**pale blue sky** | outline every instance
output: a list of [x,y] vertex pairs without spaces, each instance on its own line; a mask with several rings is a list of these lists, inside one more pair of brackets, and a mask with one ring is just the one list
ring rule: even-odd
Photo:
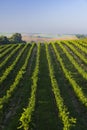
[[0,0],[0,32],[21,32],[38,33],[73,33],[87,33],[87,0]]

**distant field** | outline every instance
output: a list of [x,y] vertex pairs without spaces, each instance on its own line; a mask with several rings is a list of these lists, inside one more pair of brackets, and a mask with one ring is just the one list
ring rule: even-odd
[[23,130],[87,130],[87,41],[77,40],[69,41],[60,41],[48,44],[43,43],[35,44],[34,43],[30,44],[16,44],[0,45],[0,130],[18,130],[16,129]]
[[[38,34],[32,33],[22,33],[22,39],[26,41],[27,42],[35,41],[36,42],[45,42],[46,40],[46,42],[60,40],[74,40],[78,38],[74,35],[66,35],[52,34],[40,34],[36,33]],[[14,34],[12,33],[0,33],[0,37],[2,35],[9,37],[10,37]]]
[[78,38],[74,35],[60,35],[54,34],[56,35],[52,34],[54,35],[50,34],[40,34],[26,35],[28,34],[24,35],[23,33],[22,38],[22,39],[28,42],[34,41],[37,42],[43,42],[47,41],[47,42],[51,41],[62,40],[74,40]]

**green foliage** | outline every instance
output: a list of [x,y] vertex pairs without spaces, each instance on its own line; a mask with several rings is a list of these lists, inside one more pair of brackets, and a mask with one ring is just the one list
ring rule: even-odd
[[[15,78],[13,83],[12,83],[10,87],[7,91],[5,95],[1,98],[0,99],[0,113],[2,113],[4,105],[9,102],[9,100],[11,97],[16,88],[20,81],[23,77],[23,75],[26,71],[26,66],[27,68],[28,62],[29,60],[33,49],[35,45],[36,44],[33,44],[29,51],[27,56],[23,65],[18,72]],[[0,78],[0,85],[4,79],[5,81],[5,79],[7,76],[10,70],[11,71],[12,70],[15,64],[15,62],[16,62],[20,59],[19,58],[21,55],[26,47],[28,46],[26,45],[21,52],[22,52],[21,54],[20,52],[18,57],[17,57],[13,65],[12,63],[12,66],[11,66],[6,70],[4,75]]]
[[0,44],[8,44],[9,42],[8,38],[5,36],[0,36]]
[[22,37],[20,33],[16,33],[12,35],[11,38],[9,38],[10,43],[22,43],[23,41],[22,42]]
[[[0,68],[6,64],[7,62],[13,55],[21,46],[22,45],[19,45],[10,53],[0,65]],[[5,50],[5,52],[6,52],[6,51]]]
[[[21,50],[21,51],[18,55],[13,63],[7,68],[6,69],[3,74],[0,78],[0,84],[5,80],[11,71],[12,71],[19,60],[25,49],[26,49],[27,45]],[[2,64],[1,63],[1,65],[2,65]]]
[[[58,44],[62,49],[63,51],[66,55],[70,61],[75,67],[78,71],[83,77],[85,79],[87,79],[87,74],[83,68],[78,64],[74,58],[65,48],[61,43],[58,43]],[[84,57],[78,54],[79,56],[79,57],[83,58]],[[87,62],[87,60],[85,61],[85,59],[82,59],[86,62]],[[69,44],[69,46],[70,46],[70,45]],[[77,51],[77,53],[78,53],[78,52]]]
[[8,44],[8,43],[12,44],[15,43],[13,44],[22,43],[26,43],[26,42],[22,40],[22,35],[19,33],[15,33],[9,38],[8,38],[5,36],[0,36],[0,44]]
[[11,46],[7,49],[7,50],[0,54],[0,58],[4,57],[7,53],[11,51],[15,46],[15,45]]
[[[72,42],[69,43],[69,42],[61,42],[66,45],[73,51],[73,53],[75,53],[83,62],[87,64],[87,59],[84,57],[84,55],[82,55],[80,52],[78,52],[78,50],[72,44],[69,44],[72,43]],[[79,49],[81,48],[83,51],[85,51],[83,47],[77,44],[77,45]],[[87,53],[87,51],[86,52]],[[73,42],[74,43],[74,42]],[[82,47],[82,48],[81,47]]]
[[86,38],[87,36],[87,35],[81,34],[76,34],[76,37],[80,39]]
[[[66,69],[62,59],[60,56],[59,52],[57,50],[54,44],[52,44],[54,51],[55,51],[57,58],[57,59],[60,62],[60,65],[61,65],[62,69],[66,77],[69,81],[73,88],[75,93],[75,92],[80,101],[87,107],[87,98],[85,96],[80,86],[77,84],[75,80],[72,78],[72,76],[69,71]],[[67,50],[64,47],[61,43],[58,42],[58,44],[63,50],[67,54],[68,54]],[[74,59],[70,55],[67,55],[68,56],[68,58],[72,58],[72,60]],[[72,62],[74,62],[74,65],[76,62],[73,61]],[[71,61],[71,60],[70,60]]]
[[[70,41],[70,43],[66,42],[66,41],[55,43],[50,43],[50,48],[48,44],[46,42],[45,47],[46,51],[44,51],[44,52],[47,57],[44,58],[45,62],[40,62],[40,59],[42,60],[43,54],[41,58],[40,55],[41,55],[40,50],[40,46],[44,44],[37,44],[37,53],[36,58],[35,67],[32,74],[31,81],[29,78],[29,81],[31,85],[29,90],[31,90],[31,95],[28,102],[27,107],[25,103],[23,107],[25,107],[21,114],[21,110],[19,113],[19,108],[15,111],[17,117],[16,121],[19,123],[20,122],[19,127],[17,128],[25,130],[30,130],[31,128],[33,116],[35,109],[36,98],[38,84],[43,90],[44,83],[42,86],[43,76],[47,79],[48,75],[45,77],[44,73],[43,75],[43,71],[45,72],[47,73],[46,70],[49,70],[49,74],[49,81],[51,85],[49,90],[51,90],[51,88],[54,95],[52,97],[54,101],[55,99],[56,108],[58,111],[58,113],[51,113],[59,116],[63,126],[63,130],[77,129],[72,126],[74,126],[78,128],[78,129],[85,128],[86,125],[80,128],[81,125],[77,124],[83,121],[82,124],[87,124],[85,123],[87,122],[83,123],[84,122],[86,118],[84,117],[84,119],[80,120],[80,116],[80,112],[84,112],[81,114],[83,117],[85,114],[84,109],[87,108],[87,98],[82,89],[82,86],[77,84],[76,79],[75,80],[73,75],[72,77],[72,72],[67,66],[66,60],[62,57],[61,53],[64,53],[66,57],[72,65],[73,67],[78,70],[76,71],[79,76],[80,73],[83,77],[85,82],[86,78],[87,80],[87,75],[85,71],[76,60],[74,57],[74,54],[79,57],[79,59],[83,61],[87,65],[87,61],[84,55],[80,54],[78,50],[80,50],[84,53],[87,54],[86,47],[87,49],[87,44],[80,40],[76,40],[78,41]],[[36,44],[32,43],[31,47],[22,65],[22,67],[18,68],[18,72],[17,72],[13,81],[8,86],[4,92],[2,97],[0,99],[0,122],[2,119],[6,113],[9,108],[5,110],[6,106],[11,106],[10,102],[9,104],[10,99],[16,106],[16,100],[14,103],[14,97],[16,97],[15,92],[15,91],[24,77],[24,75],[27,69],[26,69],[28,65],[30,62],[31,55]],[[16,64],[18,63],[24,52],[27,48],[28,44],[24,45],[21,49],[20,48],[22,44],[17,44],[15,45],[9,45],[11,46],[7,47],[8,45],[5,45],[6,47],[0,47],[0,57],[2,62],[0,64],[0,69],[4,66],[5,66],[7,62],[9,62],[11,57],[20,49],[18,54],[14,59],[11,64],[7,67],[6,68],[0,78],[0,87],[4,86],[3,84],[13,69],[15,69]],[[69,87],[72,87],[75,95],[71,95],[72,97],[76,95],[76,101],[78,101],[78,107],[76,106],[75,107],[77,107],[75,112],[78,111],[75,115],[76,115],[76,118],[72,118],[74,117],[72,107],[74,108],[74,104],[73,101],[69,104],[67,102],[68,94],[67,98],[62,96],[67,96],[65,95],[67,94],[63,95],[65,90],[67,91]],[[58,81],[56,75],[61,73],[55,73],[54,68],[55,67],[56,69],[58,64],[58,68],[60,66],[61,66],[58,70],[62,69],[61,70],[60,72],[62,72],[61,76],[63,75],[65,80],[68,82],[63,81],[65,83],[69,82],[69,86],[66,90],[67,85],[63,86],[66,88],[61,87],[61,83],[62,81],[60,77]],[[45,95],[43,94],[42,96],[47,95],[49,99],[48,93],[51,97],[52,95],[47,90],[46,87],[45,88]],[[52,51],[54,55],[55,60],[51,59],[50,51],[51,52]],[[40,63],[44,63],[49,68],[42,67],[42,65],[40,66]],[[82,110],[78,110],[78,108],[80,103],[81,101],[82,105],[80,109],[82,108]],[[41,75],[39,76],[39,73],[40,67],[44,68],[42,69],[44,70],[42,71],[40,71]],[[13,123],[12,125],[13,128],[9,128],[9,126],[5,126],[9,129],[14,129]],[[9,122],[10,122],[11,118],[14,122],[13,116],[15,118],[13,114],[12,119],[11,116]],[[73,54],[66,50],[70,49]],[[55,61],[59,63],[57,64],[51,62]],[[56,50],[59,48],[57,48],[58,47],[62,50],[60,51]],[[23,93],[19,96],[22,97],[22,94],[25,96],[25,93]],[[50,118],[46,116],[45,120]],[[42,80],[39,80],[39,77],[41,78],[42,75]],[[39,85],[38,81],[42,81]],[[18,94],[20,94],[19,89],[18,90]],[[24,102],[25,101],[24,96],[23,101]],[[39,117],[37,115],[35,119]],[[44,109],[48,110],[47,107]],[[16,128],[16,130],[18,125],[17,123]],[[71,89],[70,93],[73,90]],[[52,49],[51,51],[48,49]],[[6,54],[8,54],[7,58]],[[2,59],[5,57],[3,61]],[[45,85],[46,85],[47,81],[46,81]],[[41,107],[41,111],[43,111],[42,109]],[[72,106],[68,106],[68,105],[71,105]],[[25,86],[26,85],[22,86],[25,87]],[[17,106],[20,107],[20,103],[19,106]],[[51,112],[50,111],[46,111],[49,112]],[[45,121],[48,122],[48,121],[49,120]],[[76,46],[77,48],[74,47]],[[3,50],[6,49],[5,51]],[[31,71],[32,73],[32,68]],[[24,83],[23,81],[22,84]],[[86,86],[85,89],[86,91]],[[49,107],[50,109],[50,104]],[[42,118],[41,121],[42,123]]]
[[17,128],[21,129],[23,127],[24,130],[29,130],[30,129],[30,125],[32,118],[31,120],[32,114],[35,108],[36,94],[37,86],[38,78],[39,70],[39,66],[40,52],[40,45],[39,43],[37,52],[36,65],[34,71],[32,75],[32,84],[31,89],[32,87],[31,92],[31,96],[29,100],[29,104],[28,104],[27,108],[24,109],[24,111],[21,116],[20,119],[21,124],[20,127]]
[[[82,46],[84,42],[85,41],[78,40],[77,41],[73,41],[71,42],[70,40],[70,43],[74,45],[80,49],[82,51],[87,54],[87,49],[85,48],[87,45],[85,43],[85,47]],[[82,54],[82,56],[83,56],[83,55]],[[84,58],[83,57],[83,59],[84,59]]]
[[72,117],[70,119],[70,113],[69,113],[67,108],[64,104],[64,102],[61,96],[59,87],[55,76],[53,67],[51,61],[50,55],[48,50],[48,46],[46,43],[46,52],[48,63],[49,69],[49,73],[51,80],[52,87],[56,102],[58,110],[59,110],[59,113],[60,117],[62,120],[63,126],[64,124],[63,130],[70,130],[71,127],[75,124],[76,124],[76,119]]

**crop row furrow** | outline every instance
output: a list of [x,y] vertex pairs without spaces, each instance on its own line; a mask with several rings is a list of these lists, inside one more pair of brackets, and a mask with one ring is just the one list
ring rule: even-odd
[[65,48],[62,44],[58,42],[58,44],[66,55],[72,64],[74,65],[78,72],[82,75],[84,79],[87,79],[87,73],[83,70],[85,69],[81,69],[83,68],[78,64],[74,58]]
[[0,49],[0,53],[4,53],[2,52],[4,51],[11,46],[13,45],[3,45]]
[[21,124],[19,128],[19,129],[23,127],[24,130],[26,130],[30,129],[30,123],[32,119],[30,118],[32,118],[32,114],[35,108],[36,96],[37,85],[38,81],[39,67],[40,52],[40,43],[38,46],[37,52],[36,63],[34,71],[32,75],[32,79],[31,92],[31,97],[29,98],[29,102],[28,106],[24,109],[24,111],[21,116],[20,118],[20,122]]
[[8,53],[16,46],[18,45],[13,45],[11,46],[7,49],[1,54],[0,55],[0,60],[2,58]]
[[2,114],[3,109],[4,105],[8,103],[9,101],[9,100],[13,94],[20,81],[23,77],[23,76],[26,71],[26,70],[28,63],[29,60],[33,49],[35,45],[36,44],[33,44],[28,53],[24,63],[23,65],[18,72],[12,84],[11,84],[9,89],[7,90],[5,95],[1,98],[0,99],[0,114]]
[[0,70],[1,68],[1,67],[5,65],[7,62],[16,52],[21,46],[22,45],[19,45],[10,53],[0,65]]
[[[54,50],[57,57],[58,62],[59,61],[63,71],[66,77],[69,81],[72,86],[74,91],[76,94],[79,100],[87,107],[87,98],[84,94],[81,88],[72,77],[71,73],[69,73],[71,72],[67,70],[61,57],[60,56],[60,55],[57,50],[54,44],[52,44]],[[62,48],[63,48],[63,47],[61,44]],[[59,44],[58,43],[58,45],[59,45]]]
[[[78,49],[74,49],[76,48],[72,46],[74,45],[71,45],[71,44],[67,42],[63,42],[63,44],[68,46],[72,51],[72,53],[73,53],[77,56],[86,64],[87,64],[87,58],[84,57],[81,53],[76,50]],[[78,46],[78,44],[75,45]],[[86,52],[87,52],[87,51],[86,50]]]
[[64,103],[63,98],[61,96],[59,87],[56,79],[54,74],[54,70],[52,65],[50,55],[48,49],[48,45],[46,45],[46,51],[48,63],[49,69],[49,73],[51,80],[52,87],[56,102],[58,110],[59,110],[60,118],[62,119],[63,125],[64,125],[63,130],[70,130],[70,129],[73,125],[74,124],[76,123],[76,119],[72,117],[70,117],[70,113],[69,113],[67,108]]
[[21,57],[21,56],[26,48],[27,48],[27,45],[24,46],[24,47],[18,55],[11,65],[7,68],[6,69],[3,74],[0,78],[0,84],[6,79],[9,74],[14,68],[17,63]]
[[69,42],[80,54],[81,52],[81,56],[82,54],[86,59],[87,55],[87,52],[85,51],[86,47],[85,47],[78,42],[76,41],[69,41]]
[[87,41],[85,40],[78,40],[77,43],[81,45],[83,47],[87,48]]
[[[67,43],[63,42],[61,43],[66,43],[64,45],[66,49],[73,57],[83,70],[87,72],[87,62],[86,64],[87,60],[81,50],[80,49],[80,53],[79,51],[80,55],[76,54],[75,50],[78,52],[77,50],[78,50],[77,46],[74,46],[73,48],[68,46],[67,44],[68,44],[71,46],[72,46],[70,41],[70,44],[69,43],[65,42]],[[75,48],[77,49],[73,49],[74,47]],[[81,58],[80,56],[81,54]],[[84,58],[84,59],[83,60],[83,58]],[[85,60],[86,60],[86,61],[85,62]]]

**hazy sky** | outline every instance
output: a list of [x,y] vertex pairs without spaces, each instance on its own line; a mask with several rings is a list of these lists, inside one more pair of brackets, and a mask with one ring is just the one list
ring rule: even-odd
[[87,0],[0,0],[0,32],[21,32],[38,33],[87,33]]

